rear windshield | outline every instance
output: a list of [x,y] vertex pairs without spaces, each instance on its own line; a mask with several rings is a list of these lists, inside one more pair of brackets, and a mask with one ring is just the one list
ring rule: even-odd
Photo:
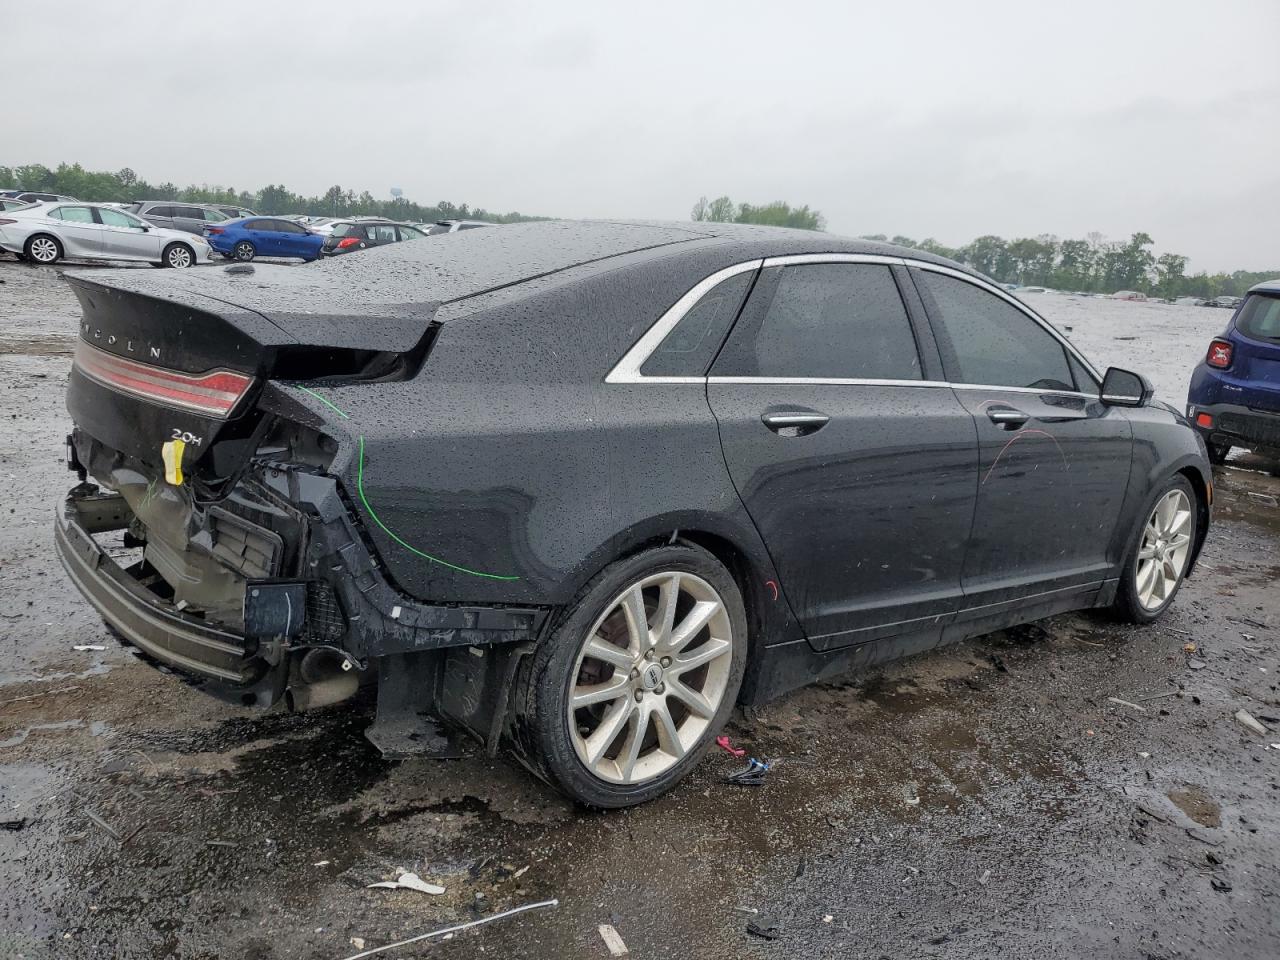
[[1236,326],[1244,335],[1255,338],[1280,341],[1280,296],[1272,296],[1252,293],[1247,299],[1238,316]]
[[357,226],[355,224],[347,223],[341,223],[334,226],[332,230],[332,236],[340,238],[345,236],[352,230]]

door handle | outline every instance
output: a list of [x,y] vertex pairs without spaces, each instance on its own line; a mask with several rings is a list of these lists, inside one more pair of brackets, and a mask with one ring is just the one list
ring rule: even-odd
[[1030,418],[1027,414],[1010,407],[995,407],[987,409],[987,415],[992,422],[1006,430],[1015,430],[1024,425]]
[[767,428],[784,437],[793,437],[804,436],[815,432],[828,423],[830,418],[824,414],[812,411],[782,411],[762,414],[761,421]]

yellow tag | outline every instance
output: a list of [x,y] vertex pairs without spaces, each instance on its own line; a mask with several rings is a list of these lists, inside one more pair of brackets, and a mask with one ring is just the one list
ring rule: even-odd
[[183,484],[182,459],[185,447],[185,441],[177,439],[165,442],[162,446],[162,455],[165,471],[165,479],[169,484],[177,486]]

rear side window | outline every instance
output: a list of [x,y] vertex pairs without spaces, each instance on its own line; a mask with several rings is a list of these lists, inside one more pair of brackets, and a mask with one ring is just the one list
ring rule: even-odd
[[645,376],[704,376],[740,308],[755,275],[754,271],[747,271],[727,278],[706,293],[683,317],[641,366],[640,373]]
[[380,225],[372,225],[368,227],[369,234],[370,238],[380,243],[389,243],[396,242],[397,238],[394,226],[382,224]]
[[121,211],[104,208],[99,208],[98,213],[101,222],[107,226],[140,229],[145,225],[141,222]]
[[915,275],[921,294],[929,308],[948,380],[956,383],[1072,391],[1076,389],[1065,349],[1057,339],[1027,314],[996,295],[964,280],[927,270],[916,270]]
[[1240,312],[1235,324],[1242,334],[1259,339],[1280,340],[1280,297],[1255,294],[1250,294]]
[[168,218],[174,216],[174,208],[166,205],[152,207],[145,213],[149,216],[164,218]]
[[251,220],[242,225],[244,228],[250,230],[271,230],[270,221],[258,220]]
[[747,323],[740,322],[724,354],[715,364],[714,375],[773,378],[921,380],[920,360],[910,322],[890,268],[881,264],[801,264],[782,268],[771,293],[763,279],[756,289],[762,300],[759,308],[748,307]]
[[92,212],[88,207],[74,207],[64,206],[51,213],[50,216],[57,214],[56,219],[60,219],[67,222],[86,223],[95,223]]

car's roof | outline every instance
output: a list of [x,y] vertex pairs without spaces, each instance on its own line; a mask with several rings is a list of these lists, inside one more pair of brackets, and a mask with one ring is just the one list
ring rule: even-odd
[[[596,221],[547,220],[505,225],[499,230],[473,230],[449,234],[447,242],[428,244],[405,243],[384,245],[361,256],[327,260],[321,269],[304,271],[281,265],[258,264],[251,284],[221,271],[183,271],[180,280],[135,270],[103,272],[94,276],[105,282],[163,298],[194,294],[269,312],[365,315],[412,312],[422,307],[459,301],[500,290],[519,297],[523,284],[539,280],[538,286],[593,278],[619,268],[651,265],[679,255],[686,272],[704,276],[735,263],[788,254],[853,253],[911,258],[941,264],[976,276],[969,268],[921,251],[821,232],[772,227],[698,222]],[[672,282],[664,264],[653,274],[657,283]]]
[[1280,294],[1280,278],[1279,278],[1258,283],[1249,289],[1248,293],[1271,293]]

